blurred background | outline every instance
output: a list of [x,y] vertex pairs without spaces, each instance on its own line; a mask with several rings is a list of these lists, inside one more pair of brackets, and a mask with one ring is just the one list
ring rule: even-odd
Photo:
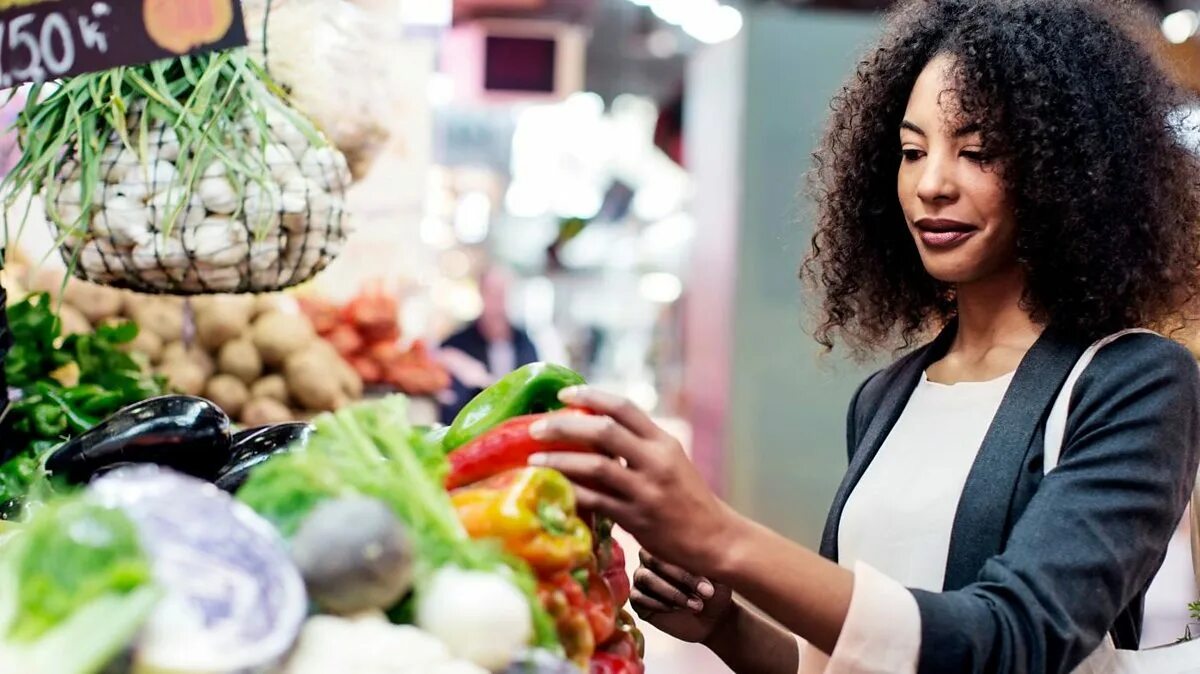
[[[816,545],[845,463],[844,415],[853,388],[876,364],[854,364],[837,354],[824,356],[808,334],[809,299],[796,275],[812,233],[812,207],[802,185],[832,98],[880,29],[887,1],[863,0],[341,0],[374,33],[368,53],[334,76],[372,81],[369,114],[345,104],[342,140],[362,135],[364,169],[349,198],[357,232],[336,262],[302,292],[338,304],[368,295],[388,298],[397,307],[404,346],[444,377],[383,382],[421,398],[425,420],[448,419],[472,393],[513,367],[535,359],[562,362],[580,371],[595,385],[632,397],[680,437],[712,485],[740,511],[805,544]],[[1182,83],[1200,93],[1200,1],[1163,0],[1144,3],[1156,48]],[[652,634],[646,661],[651,672],[725,672],[703,649],[682,647]],[[1196,588],[1175,586],[1162,601],[1183,607]],[[270,9],[282,18],[303,2],[275,0]],[[295,80],[320,77],[297,58]]]

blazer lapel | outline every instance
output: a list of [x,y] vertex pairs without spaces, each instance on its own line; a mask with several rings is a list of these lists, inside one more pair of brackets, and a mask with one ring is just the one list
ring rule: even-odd
[[819,552],[828,559],[836,561],[838,553],[837,547],[840,522],[846,502],[902,413],[923,372],[947,352],[955,334],[956,322],[951,321],[932,343],[903,361],[894,373],[883,397],[870,417],[871,420],[856,447],[844,478],[836,493],[828,516]]
[[1050,406],[1080,356],[1087,346],[1065,338],[1049,327],[1022,360],[981,445],[960,499],[951,535],[944,587],[947,591],[960,589],[974,582],[986,561],[1003,551],[1010,524],[1012,501],[1033,437],[1047,414]]

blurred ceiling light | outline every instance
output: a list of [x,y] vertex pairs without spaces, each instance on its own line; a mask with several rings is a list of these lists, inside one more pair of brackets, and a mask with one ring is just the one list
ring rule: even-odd
[[453,16],[453,0],[418,0],[414,2],[402,2],[400,8],[400,16],[403,23],[414,26],[428,26],[445,27],[451,25]]
[[515,180],[510,184],[505,197],[505,208],[507,213],[515,217],[532,218],[544,215],[549,209],[549,201],[543,189],[539,188],[536,182],[529,180]]
[[444,73],[431,73],[427,85],[427,98],[429,103],[434,107],[443,107],[451,103],[454,99],[455,85],[453,78],[449,75]]
[[677,55],[680,51],[679,39],[675,31],[667,28],[659,28],[648,35],[646,39],[646,49],[653,57],[661,59],[670,58]]
[[715,44],[729,40],[738,35],[744,24],[743,16],[739,10],[731,6],[726,5],[705,8],[690,15],[688,20],[683,24],[683,29],[695,39],[708,44]]
[[650,7],[653,13],[660,19],[668,23],[675,25],[681,25],[694,11],[693,0],[651,0]]
[[589,220],[595,217],[600,211],[603,205],[603,195],[601,191],[589,185],[578,183],[559,183],[553,203],[554,213],[561,217],[574,217]]
[[486,240],[489,232],[492,205],[487,195],[481,192],[470,192],[465,194],[460,198],[454,219],[454,230],[457,237],[462,243],[470,245],[481,243]]
[[439,218],[427,215],[420,223],[420,235],[422,242],[434,249],[446,249],[454,246],[456,242],[454,232],[447,222]]
[[1167,40],[1175,44],[1182,44],[1195,35],[1200,27],[1200,14],[1193,10],[1180,10],[1165,17],[1162,22],[1162,31]]
[[669,304],[678,300],[682,293],[682,282],[677,276],[664,272],[652,272],[642,276],[639,283],[639,291],[646,300],[657,303]]
[[695,222],[692,216],[683,212],[679,212],[656,222],[644,228],[641,235],[642,244],[645,248],[653,250],[669,250],[676,249],[688,243],[694,234],[695,228]]

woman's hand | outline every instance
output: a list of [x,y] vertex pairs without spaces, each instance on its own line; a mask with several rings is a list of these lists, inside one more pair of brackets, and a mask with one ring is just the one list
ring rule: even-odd
[[540,440],[560,440],[592,447],[596,453],[566,453],[537,455],[530,462],[559,470],[576,484],[579,507],[608,515],[633,536],[658,559],[690,568],[700,575],[719,578],[742,519],[714,495],[675,439],[655,424],[646,413],[626,399],[586,387],[566,389],[559,396],[569,406],[589,409],[594,415],[558,415],[536,423],[529,431]]
[[707,642],[728,620],[734,606],[731,589],[716,585],[706,579],[697,577],[678,567],[661,562],[643,550],[641,554],[641,566],[634,574],[634,587],[631,599],[632,605],[638,616],[661,631],[682,641],[697,643]]

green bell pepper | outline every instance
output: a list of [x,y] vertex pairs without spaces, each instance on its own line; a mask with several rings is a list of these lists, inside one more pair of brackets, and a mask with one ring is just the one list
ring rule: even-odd
[[443,447],[446,452],[452,451],[486,432],[504,421],[513,417],[555,410],[563,407],[557,396],[563,388],[585,384],[583,377],[567,367],[548,363],[534,363],[522,367],[505,376],[471,400],[457,415],[443,438]]

